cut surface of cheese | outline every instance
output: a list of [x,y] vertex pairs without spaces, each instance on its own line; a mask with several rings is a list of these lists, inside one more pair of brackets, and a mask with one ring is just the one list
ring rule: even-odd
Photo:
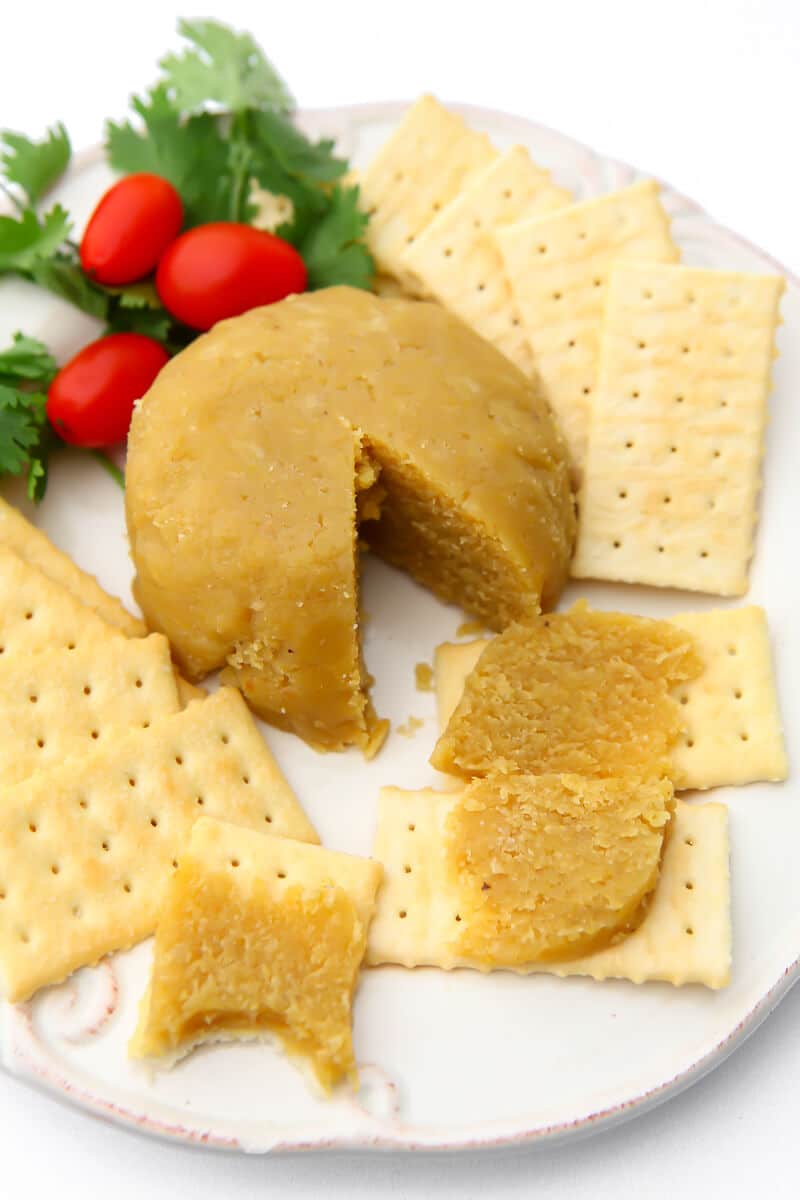
[[430,759],[439,770],[464,776],[485,775],[499,768],[538,774],[571,773],[601,778],[630,773],[644,777],[671,775],[671,751],[683,728],[682,709],[670,692],[675,685],[696,677],[703,667],[690,635],[667,622],[619,613],[593,611],[581,603],[570,610],[514,624],[487,644]]
[[602,949],[641,924],[649,898],[658,881],[663,844],[674,804],[672,786],[667,780],[593,779],[572,775],[525,775],[517,773],[472,781],[453,805],[445,823],[445,851],[451,891],[457,901],[459,920],[453,924],[454,949],[460,955],[491,968],[570,958]]
[[351,1032],[351,1005],[382,870],[378,863],[268,836],[204,817],[193,828],[190,844],[171,880],[157,930],[151,981],[141,1004],[140,1021],[129,1050],[134,1057],[180,1056],[201,1042],[275,1035],[289,1054],[307,1061],[326,1091],[342,1078],[357,1079]]
[[135,412],[129,442],[126,497],[128,525],[137,573],[135,592],[151,627],[167,634],[181,664],[194,677],[228,663],[227,681],[236,683],[258,714],[321,748],[368,747],[375,731],[359,649],[356,536],[447,601],[457,602],[495,629],[554,602],[564,581],[574,533],[574,517],[565,448],[542,398],[513,364],[440,306],[379,298],[353,289],[337,288],[292,298],[220,324],[170,362]]

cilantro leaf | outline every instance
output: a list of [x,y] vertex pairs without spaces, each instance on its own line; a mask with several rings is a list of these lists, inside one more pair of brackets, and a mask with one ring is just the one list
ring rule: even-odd
[[359,187],[344,188],[336,186],[329,195],[329,206],[327,212],[305,237],[299,247],[307,268],[309,291],[342,283],[367,290],[371,285],[375,269],[372,257],[361,239],[368,220],[367,215],[358,209]]
[[23,135],[9,131],[0,132],[0,141],[6,148],[0,159],[6,181],[19,187],[23,192],[29,205],[34,206],[63,173],[71,158],[71,146],[65,127],[59,123],[48,130],[45,138],[38,142],[32,141]]
[[27,469],[29,473],[28,494],[33,499],[40,499],[46,487],[47,453],[49,447],[42,437],[47,428],[45,407],[46,395],[42,393],[28,393],[4,384],[0,386],[0,474],[20,475]]
[[174,320],[169,313],[161,307],[151,307],[145,304],[130,305],[123,297],[111,297],[107,317],[107,332],[136,332],[163,342],[169,341]]
[[166,56],[160,63],[166,84],[176,109],[187,112],[199,111],[210,101],[232,114],[253,108],[266,108],[288,113],[294,106],[294,101],[284,82],[266,58],[257,42],[247,33],[237,33],[223,24],[210,20],[181,20],[178,32],[194,46],[180,54]]
[[51,382],[57,371],[56,361],[43,343],[20,332],[13,334],[12,345],[4,351],[0,352],[0,386],[12,387],[20,381],[29,381],[47,385]]
[[150,172],[164,177],[176,187],[184,204],[186,225],[190,226],[220,219],[230,219],[230,144],[222,137],[217,120],[209,114],[201,114],[185,120],[173,109],[164,86],[159,84],[146,97],[133,97],[132,106],[145,127],[140,131],[128,122],[117,124],[108,121],[106,128],[106,149],[110,165],[122,173]]
[[108,309],[108,299],[103,289],[91,281],[74,258],[64,254],[58,254],[53,257],[36,263],[26,274],[28,278],[90,315],[102,319],[106,317]]
[[26,208],[20,217],[0,216],[0,272],[26,272],[35,267],[37,263],[53,256],[71,231],[71,222],[67,213],[60,205],[56,205],[40,219],[32,209]]
[[254,151],[268,159],[274,159],[289,174],[318,184],[333,182],[346,172],[348,165],[346,160],[338,158],[333,154],[334,143],[326,138],[314,144],[282,114],[266,111],[251,113],[249,129],[254,145]]

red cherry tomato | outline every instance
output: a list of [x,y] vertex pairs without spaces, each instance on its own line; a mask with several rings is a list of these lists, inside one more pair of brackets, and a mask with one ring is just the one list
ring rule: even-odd
[[116,333],[101,338],[85,347],[59,371],[49,387],[46,410],[50,423],[64,440],[73,445],[89,448],[107,446],[123,440],[127,435],[134,404],[149,388],[169,358],[167,350],[153,339],[137,333]]
[[252,308],[281,300],[288,295],[305,290],[307,279],[306,268],[300,255],[291,245],[274,235],[241,223],[219,222],[197,227],[183,234],[170,245],[159,262],[156,277],[156,287],[162,303],[178,320],[195,329],[206,330],[222,319],[240,314]]
[[84,271],[104,285],[122,285],[141,279],[153,271],[166,247],[178,236],[183,220],[183,208],[179,194],[168,181],[156,175],[143,173],[127,176],[111,187],[103,196],[91,216],[80,245],[80,258]]

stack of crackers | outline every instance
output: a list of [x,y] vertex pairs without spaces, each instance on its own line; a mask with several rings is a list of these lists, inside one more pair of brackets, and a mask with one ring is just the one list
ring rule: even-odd
[[539,382],[566,439],[578,492],[579,535],[572,573],[577,577],[669,586],[726,595],[745,594],[753,546],[774,338],[784,281],[780,278],[682,267],[655,181],[643,179],[622,190],[579,203],[519,146],[500,151],[429,95],[414,104],[359,180],[369,214],[368,239],[380,271],[394,278],[407,293],[443,303]]

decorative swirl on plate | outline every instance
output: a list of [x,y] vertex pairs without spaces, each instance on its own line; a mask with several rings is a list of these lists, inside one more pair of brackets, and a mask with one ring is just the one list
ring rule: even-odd
[[60,986],[48,989],[29,1006],[34,1031],[44,1038],[79,1045],[97,1036],[105,1027],[116,1011],[119,999],[119,985],[111,962],[105,958],[96,968],[81,970]]

